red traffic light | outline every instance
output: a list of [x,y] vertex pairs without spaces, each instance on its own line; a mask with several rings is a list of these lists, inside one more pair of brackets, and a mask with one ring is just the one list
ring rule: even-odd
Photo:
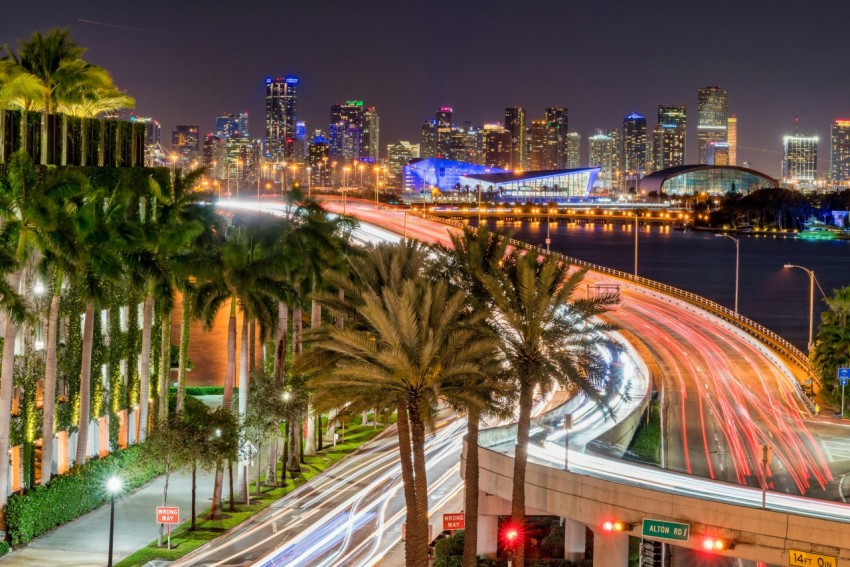
[[518,531],[515,529],[511,529],[506,532],[506,540],[509,542],[513,543],[517,539],[518,535]]
[[734,548],[734,542],[733,542],[720,538],[709,537],[705,539],[704,538],[702,546],[705,551],[714,552],[729,550]]
[[607,532],[627,532],[633,530],[634,524],[621,521],[617,520],[611,520],[609,521],[605,521],[602,526],[603,530]]
[[511,523],[503,526],[501,529],[501,538],[504,546],[509,549],[513,549],[518,545],[521,535],[520,529],[515,525]]

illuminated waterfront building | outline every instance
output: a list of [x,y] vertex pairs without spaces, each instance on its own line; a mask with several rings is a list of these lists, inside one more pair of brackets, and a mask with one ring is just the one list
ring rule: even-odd
[[735,166],[684,165],[664,169],[651,173],[640,180],[640,188],[641,192],[674,195],[693,195],[703,193],[714,196],[732,192],[748,193],[763,188],[778,188],[778,181],[758,171]]
[[500,124],[484,124],[482,138],[482,150],[483,164],[488,167],[506,170],[510,168],[512,156],[512,136],[510,131],[505,128]]
[[580,155],[581,147],[581,135],[577,132],[572,131],[567,133],[567,152],[566,169],[572,169],[579,168],[581,164],[581,159]]
[[618,132],[615,130],[601,129],[597,129],[595,135],[588,137],[589,153],[589,166],[601,168],[598,178],[599,185],[606,189],[612,189],[614,185],[617,160],[617,146]]
[[543,169],[561,169],[565,168],[568,160],[568,143],[567,139],[568,131],[568,110],[563,107],[546,107],[544,113],[544,118],[546,125],[546,133],[545,144],[547,147],[544,152],[545,162]]
[[819,140],[817,136],[806,136],[794,135],[783,137],[783,182],[792,185],[799,185],[803,188],[811,188],[817,176],[817,153]]
[[[623,179],[628,185],[628,178],[637,179],[645,172],[646,166],[647,133],[645,116],[637,113],[633,113],[626,116],[623,121],[621,165],[621,169],[627,177]],[[636,183],[631,184],[636,187]]]
[[846,186],[850,186],[850,120],[839,120],[834,121],[831,127],[830,176],[833,183],[839,185]]
[[698,151],[699,163],[703,164],[707,163],[708,155],[708,144],[714,142],[727,142],[728,110],[728,96],[727,89],[721,87],[709,86],[698,90]]
[[734,114],[727,119],[727,139],[729,146],[729,165],[737,165],[737,117]]

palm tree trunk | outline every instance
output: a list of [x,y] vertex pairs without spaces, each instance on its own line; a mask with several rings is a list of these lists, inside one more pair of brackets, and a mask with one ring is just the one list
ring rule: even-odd
[[[243,425],[248,406],[249,372],[249,346],[250,324],[247,315],[243,312],[240,353],[239,378],[238,413],[239,427]],[[237,499],[241,502],[247,503],[247,482],[245,469],[248,463],[249,456],[243,454],[238,462],[237,479]]]
[[141,368],[139,402],[139,429],[137,438],[139,443],[145,441],[147,434],[149,417],[150,395],[150,374],[151,342],[153,311],[153,297],[149,294],[145,296],[143,308],[142,343],[141,350]]
[[[233,388],[236,368],[235,358],[236,344],[236,299],[231,297],[231,310],[228,324],[227,345],[227,359],[222,402],[222,407],[227,410],[231,409]],[[223,462],[217,466],[214,484],[213,499],[209,517],[212,519],[219,518],[221,514],[221,509],[223,482]]]
[[[166,460],[165,475],[165,480],[164,484],[162,502],[162,506],[167,506],[167,493],[170,475],[170,462]],[[158,540],[157,547],[161,547],[164,530],[164,524],[159,524]]]
[[254,371],[256,364],[256,326],[254,321],[251,321],[249,325],[248,352],[248,365],[249,371]]
[[302,353],[302,335],[303,317],[302,310],[299,304],[296,303],[295,307],[293,309],[293,347],[292,356],[293,360]]
[[[525,483],[532,404],[532,385],[527,379],[521,382],[519,405],[517,439],[515,450],[513,480],[512,503],[511,507],[513,524],[523,533],[522,528],[525,524]],[[514,562],[515,567],[524,567],[525,537],[520,537],[515,547]]]
[[171,370],[171,340],[172,318],[172,311],[169,310],[162,316],[161,329],[160,361],[159,384],[159,404],[157,420],[160,425],[168,419],[168,408],[169,386]]
[[[5,457],[0,459],[0,507],[5,507],[8,498],[7,491],[10,464],[8,457],[10,442],[11,399],[14,391],[13,385],[15,342],[17,327],[7,312],[3,346],[2,365],[0,369],[0,454]],[[21,277],[20,271],[9,275],[9,285],[11,289],[17,290],[19,286]],[[3,523],[5,528],[5,519]]]
[[471,406],[468,411],[467,432],[467,449],[464,479],[465,500],[464,504],[465,520],[465,530],[463,556],[463,567],[477,567],[477,528],[478,512],[479,478],[478,439],[480,415],[478,408]]
[[427,478],[424,448],[425,440],[425,425],[422,418],[419,398],[411,397],[408,402],[411,438],[411,446],[413,458],[415,494],[417,503],[416,514],[416,522],[419,528],[419,539],[416,556],[419,567],[428,567],[428,507]]
[[94,304],[90,302],[86,304],[82,352],[82,357],[80,378],[78,434],[75,461],[75,465],[81,465],[86,462],[89,424],[91,419],[90,412],[91,364],[94,328]]
[[278,303],[278,325],[276,335],[276,343],[274,367],[274,382],[275,388],[281,388],[284,386],[286,365],[286,353],[288,322],[288,307],[283,303]]
[[184,407],[185,388],[187,375],[188,353],[190,338],[191,314],[191,300],[188,296],[189,292],[184,292],[183,299],[181,317],[180,340],[179,351],[178,374],[178,382],[176,404],[176,410],[178,413],[182,411]]
[[418,502],[416,496],[412,450],[411,445],[410,427],[406,404],[399,404],[397,408],[397,428],[399,443],[399,451],[406,508],[405,566],[410,567],[415,567],[417,563],[416,554],[421,554],[420,543],[424,538],[419,537],[420,528],[416,520],[418,516]]
[[290,435],[289,440],[289,451],[286,469],[293,473],[301,473],[300,465],[301,461],[300,438],[300,434],[302,423],[299,411],[293,411],[290,415],[289,419],[290,425],[289,431]]
[[53,441],[54,431],[57,358],[58,320],[62,279],[61,275],[56,278],[54,286],[54,294],[51,300],[48,318],[45,379],[43,390],[42,456],[41,473],[41,484],[46,486],[52,475]]
[[[316,428],[315,417],[312,405],[308,403],[307,414],[307,435],[304,450],[304,455],[313,456],[317,455],[316,434]],[[312,299],[311,308],[311,329],[317,329],[321,323],[321,305],[316,301]]]
[[192,462],[191,491],[191,524],[190,531],[196,530],[196,484],[197,466],[197,462],[194,458]]

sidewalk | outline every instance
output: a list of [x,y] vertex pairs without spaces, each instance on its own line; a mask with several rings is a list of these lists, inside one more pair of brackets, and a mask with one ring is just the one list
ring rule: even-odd
[[[29,545],[0,558],[0,567],[40,567],[46,565],[61,567],[101,567],[107,564],[110,512],[108,503],[98,509],[32,541]],[[148,544],[157,537],[159,527],[155,522],[155,509],[161,502],[164,477],[159,477],[148,485],[131,494],[117,498],[115,504],[115,524],[113,561],[116,562]],[[190,518],[191,493],[191,474],[187,472],[171,475],[169,483],[168,506],[180,506],[180,522]],[[212,493],[214,473],[199,473],[197,479],[196,509],[199,513],[209,506]]]

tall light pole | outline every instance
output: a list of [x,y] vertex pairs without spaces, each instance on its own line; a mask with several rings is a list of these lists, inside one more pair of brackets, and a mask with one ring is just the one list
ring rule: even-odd
[[546,207],[547,217],[547,227],[546,242],[545,240],[546,246],[546,250],[548,254],[550,251],[550,245],[551,241],[550,234],[550,212],[549,203],[547,203],[547,209]]
[[477,186],[478,190],[478,209],[477,207],[478,215],[478,225],[480,228],[481,222],[481,183],[479,182]]
[[121,491],[123,483],[119,477],[113,476],[107,482],[107,489],[111,496],[110,526],[109,535],[108,560],[107,567],[112,567],[113,563],[113,550],[114,528],[114,513],[115,495]]
[[306,169],[307,173],[308,189],[308,198],[311,198],[312,186],[312,169],[314,169],[310,166],[307,166]]
[[808,347],[810,353],[813,348],[813,316],[814,294],[815,276],[814,271],[798,265],[789,264],[784,264],[784,268],[797,268],[803,270],[809,275],[810,279],[809,322],[809,332]]
[[634,211],[634,231],[635,235],[634,240],[634,274],[635,280],[638,276],[638,238],[639,228],[638,219],[638,215],[637,211]]
[[731,235],[719,233],[714,235],[717,237],[725,237],[734,241],[736,249],[736,257],[735,280],[734,309],[735,316],[738,316],[739,293],[739,278],[740,256],[739,239],[731,236]]

